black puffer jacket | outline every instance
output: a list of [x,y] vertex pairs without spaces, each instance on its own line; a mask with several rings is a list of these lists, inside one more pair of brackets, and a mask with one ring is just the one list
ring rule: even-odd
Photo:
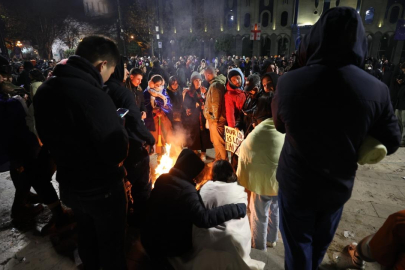
[[36,126],[40,139],[49,150],[55,161],[58,168],[57,177],[58,181],[75,189],[81,190],[92,189],[111,184],[115,181],[121,181],[125,174],[125,170],[121,165],[127,155],[128,143],[128,136],[120,118],[116,112],[116,108],[110,97],[102,89],[103,83],[101,75],[93,65],[85,59],[78,56],[71,56],[65,65],[57,65],[54,70],[54,77],[42,84],[34,97],[35,116]]
[[204,163],[189,149],[184,149],[180,155],[174,167],[169,174],[163,174],[157,180],[148,202],[148,205],[141,231],[141,237],[142,243],[146,250],[152,257],[171,256],[179,256],[192,249],[192,224],[202,228],[209,228],[223,223],[229,220],[237,218],[244,217],[246,213],[246,204],[236,204],[221,206],[210,210],[205,208],[193,182],[193,178],[197,176],[204,167]]
[[141,119],[141,114],[139,109],[136,105],[136,101],[132,92],[128,89],[124,87],[123,79],[124,77],[124,64],[122,60],[117,63],[114,73],[106,83],[108,95],[110,96],[114,103],[117,109],[120,108],[124,108],[129,110],[128,114],[125,117],[125,127],[128,133],[129,139],[134,142],[141,146],[144,141],[150,145],[155,145],[155,140],[154,138]]
[[292,203],[327,209],[338,209],[350,198],[356,173],[359,148],[367,135],[371,135],[385,145],[390,155],[399,148],[400,134],[397,119],[394,115],[387,86],[361,69],[367,50],[366,36],[360,17],[353,8],[340,7],[327,10],[312,28],[301,44],[299,60],[303,66],[280,77],[272,104],[273,119],[277,130],[287,134],[280,158],[277,176],[281,193]]

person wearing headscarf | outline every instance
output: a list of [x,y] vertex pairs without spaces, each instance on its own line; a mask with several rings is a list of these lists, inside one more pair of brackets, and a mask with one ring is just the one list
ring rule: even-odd
[[[145,124],[155,139],[156,143],[161,143],[162,147],[167,143],[171,143],[173,136],[172,132],[173,130],[171,122],[173,118],[173,113],[171,100],[164,86],[165,82],[162,76],[158,75],[153,75],[149,81],[147,89],[144,90],[144,94],[145,106],[147,111],[146,113]],[[158,154],[162,153],[160,147],[155,150]],[[161,141],[158,140],[160,136]]]
[[351,196],[356,173],[359,150],[366,137],[371,135],[386,147],[388,156],[398,149],[400,142],[400,133],[397,120],[393,110],[387,86],[366,72],[361,68],[367,53],[367,39],[361,18],[354,8],[338,7],[325,11],[302,41],[299,52],[299,62],[301,67],[285,74],[279,79],[272,103],[272,113],[275,126],[278,131],[286,134],[285,142],[280,157],[276,176],[279,184],[278,198],[280,213],[280,228],[285,248],[285,269],[317,269],[322,260],[338,226],[344,205]]
[[201,158],[204,162],[206,159],[206,150],[213,147],[210,137],[209,131],[206,127],[206,120],[203,114],[203,111],[205,103],[205,94],[207,90],[206,88],[202,86],[202,76],[197,72],[193,72],[190,79],[191,85],[189,89],[185,89],[183,94],[184,98],[182,109],[182,120],[185,132],[186,132],[186,141],[185,146],[192,150],[197,151],[195,152],[201,151]]

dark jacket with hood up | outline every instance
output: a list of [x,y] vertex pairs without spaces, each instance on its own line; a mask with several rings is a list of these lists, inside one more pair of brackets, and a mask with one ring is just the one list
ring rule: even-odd
[[129,110],[128,114],[125,117],[125,127],[128,133],[128,136],[131,142],[137,144],[140,148],[145,140],[148,145],[155,145],[155,140],[154,138],[141,119],[141,114],[139,108],[137,107],[135,98],[132,92],[128,89],[124,87],[123,79],[124,77],[124,64],[121,58],[117,64],[115,69],[109,80],[105,83],[108,88],[107,92],[113,101],[117,109],[120,108],[124,108]]
[[54,70],[53,77],[42,84],[34,97],[35,117],[37,132],[44,145],[47,146],[57,165],[57,179],[62,184],[78,190],[88,190],[112,184],[116,181],[122,181],[125,173],[122,163],[127,156],[128,142],[128,136],[120,118],[116,112],[116,108],[110,97],[103,90],[103,80],[96,68],[87,60],[78,56],[71,56],[65,65],[57,65]]
[[279,80],[272,104],[272,111],[275,125],[278,131],[287,134],[280,158],[277,176],[281,192],[288,201],[297,205],[315,206],[319,209],[338,209],[350,198],[356,173],[359,148],[368,134],[385,144],[389,155],[398,149],[400,141],[400,134],[397,120],[393,112],[388,89],[386,85],[360,68],[366,56],[367,46],[364,28],[357,12],[353,8],[340,7],[327,10],[314,26],[301,44],[299,59],[302,67],[284,74]]
[[234,204],[226,205],[210,209],[206,209],[203,204],[200,196],[196,189],[193,179],[203,170],[204,164],[196,154],[190,149],[184,149],[179,156],[177,162],[168,174],[164,174],[159,177],[156,182],[149,199],[145,218],[141,230],[141,241],[146,250],[152,257],[179,256],[192,249],[192,228],[193,224],[201,228],[208,228],[216,226],[230,220],[246,216],[246,204]]

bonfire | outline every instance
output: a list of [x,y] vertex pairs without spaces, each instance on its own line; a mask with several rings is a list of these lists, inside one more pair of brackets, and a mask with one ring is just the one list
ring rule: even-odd
[[162,156],[160,161],[158,165],[155,170],[155,174],[156,180],[161,174],[168,173],[173,166],[174,165],[174,161],[170,156],[171,144],[167,144],[166,142],[165,149],[165,154]]

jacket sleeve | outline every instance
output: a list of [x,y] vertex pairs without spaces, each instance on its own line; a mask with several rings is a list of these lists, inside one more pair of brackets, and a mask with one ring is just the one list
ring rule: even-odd
[[282,99],[279,94],[277,90],[272,100],[271,106],[273,119],[276,129],[281,133],[286,133],[286,130],[284,121],[283,121],[281,112],[282,110]]
[[232,98],[231,94],[226,93],[224,96],[225,102],[226,119],[229,127],[235,128],[235,118],[234,114],[235,110],[235,105]]
[[196,192],[187,192],[184,196],[184,201],[185,205],[188,205],[188,212],[187,214],[191,217],[193,224],[200,228],[210,228],[216,226],[232,219],[235,219],[246,216],[246,204],[230,204],[218,207],[211,209],[206,209],[203,204],[200,195]]
[[149,145],[154,145],[156,141],[141,119],[141,114],[139,109],[136,105],[135,101],[131,92],[129,91],[123,91],[123,95],[124,107],[128,109],[129,111],[126,117],[126,121],[125,126],[130,130],[136,134],[140,139],[145,141]]
[[382,111],[380,116],[369,131],[369,134],[381,142],[387,149],[387,154],[389,155],[395,152],[399,147],[401,140],[401,134],[398,123],[398,120],[393,111],[392,105],[389,97],[388,88],[387,90],[386,101],[382,105]]

